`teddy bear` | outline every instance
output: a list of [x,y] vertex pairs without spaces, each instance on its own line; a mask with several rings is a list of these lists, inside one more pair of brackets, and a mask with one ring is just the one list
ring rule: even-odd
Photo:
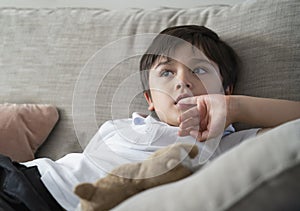
[[158,150],[147,159],[141,162],[135,163],[124,164],[114,169],[105,177],[100,179],[94,183],[82,183],[76,186],[74,192],[80,197],[81,209],[83,211],[98,211],[109,210],[133,195],[153,187],[176,181],[193,174],[192,159],[196,157],[198,153],[198,146],[184,143],[179,144],[174,144]]

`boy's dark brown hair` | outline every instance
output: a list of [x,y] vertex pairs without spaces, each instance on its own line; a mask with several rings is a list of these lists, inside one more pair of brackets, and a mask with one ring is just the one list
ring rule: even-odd
[[203,52],[208,58],[216,63],[219,67],[220,73],[223,78],[223,87],[225,91],[228,86],[233,87],[236,81],[237,75],[238,70],[240,65],[240,61],[236,53],[230,46],[220,39],[216,33],[209,29],[204,26],[192,25],[184,25],[182,26],[176,26],[168,28],[160,32],[160,34],[154,39],[149,47],[145,53],[142,57],[140,61],[140,72],[141,80],[144,91],[149,91],[149,71],[157,60],[170,54],[168,53],[175,49],[177,45],[182,44],[180,43],[188,42]]

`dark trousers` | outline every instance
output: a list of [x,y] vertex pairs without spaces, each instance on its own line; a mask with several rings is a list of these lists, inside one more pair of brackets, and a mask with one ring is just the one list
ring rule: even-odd
[[12,162],[10,158],[0,154],[0,211],[62,211],[64,210],[57,202],[49,192],[40,179],[41,176],[37,168],[38,167],[27,167],[16,162]]

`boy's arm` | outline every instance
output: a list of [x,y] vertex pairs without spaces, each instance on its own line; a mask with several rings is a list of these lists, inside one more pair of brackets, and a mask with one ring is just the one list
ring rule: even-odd
[[[236,122],[242,122],[248,124],[250,124],[264,128],[274,127],[288,121],[300,118],[300,102],[284,100],[252,97],[237,95],[226,95],[215,94],[209,95],[196,96],[180,100],[178,103],[179,108],[184,110],[179,117],[179,135],[181,136],[190,135],[194,137],[199,141],[204,141],[209,138],[215,137],[224,131],[224,127]],[[185,111],[184,109],[188,105],[195,105],[195,106]]]
[[264,98],[236,95],[226,95],[227,101],[228,117],[229,123],[241,122],[265,128],[268,128],[277,126],[288,121],[300,118],[300,102],[285,100]]

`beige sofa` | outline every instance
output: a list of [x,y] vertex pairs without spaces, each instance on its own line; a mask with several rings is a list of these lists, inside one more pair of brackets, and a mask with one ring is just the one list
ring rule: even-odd
[[[273,1],[248,1],[233,6],[217,5],[186,9],[174,8],[115,10],[77,8],[33,9],[0,8],[0,66],[1,70],[0,83],[0,98],[3,103],[19,103],[52,104],[59,109],[60,118],[54,129],[36,153],[38,157],[49,157],[55,160],[70,152],[81,152],[102,123],[109,119],[128,118],[133,111],[147,112],[147,107],[142,95],[138,74],[138,60],[155,34],[169,26],[185,24],[205,25],[214,30],[237,51],[243,61],[243,67],[239,73],[234,93],[254,96],[300,100],[300,38],[299,34],[300,4],[298,0],[275,0]],[[262,144],[258,144],[256,140],[252,140],[236,148],[218,159],[206,168],[182,181],[150,190],[131,198],[119,206],[116,210],[272,210],[300,209],[294,194],[299,195],[299,183],[295,178],[299,177],[300,122],[295,121],[260,137]],[[237,125],[241,130],[245,125]]]

